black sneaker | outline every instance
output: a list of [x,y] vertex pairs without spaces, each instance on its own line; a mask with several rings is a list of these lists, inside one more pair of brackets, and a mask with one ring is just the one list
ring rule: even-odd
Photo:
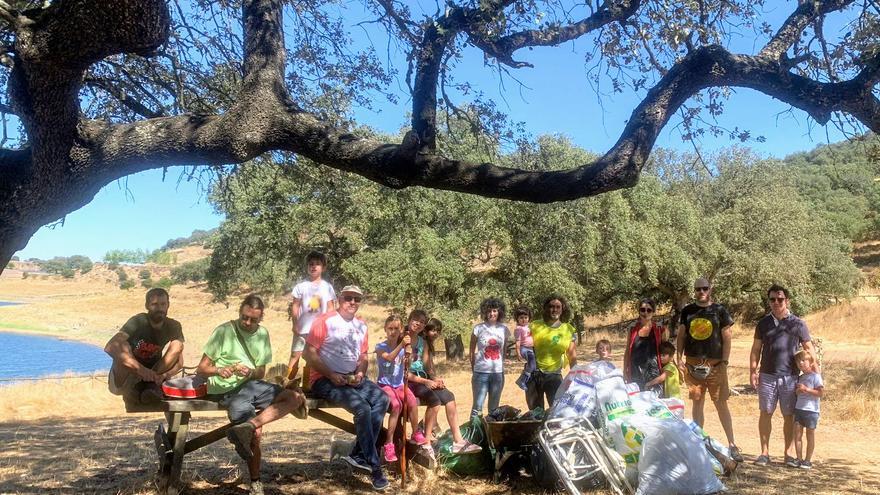
[[389,486],[389,482],[380,468],[372,472],[371,476],[371,480],[372,488],[377,491],[382,491],[386,490]]
[[255,427],[251,422],[247,421],[230,428],[227,433],[227,437],[234,446],[236,451],[245,461],[249,461],[253,457],[253,453],[251,449],[251,442],[255,433]]
[[811,461],[810,461],[805,460],[800,462],[799,468],[804,469],[812,469],[812,465]]
[[800,467],[801,460],[800,462],[800,460],[793,457],[787,456],[785,456],[784,464],[789,467],[794,468],[796,468]]
[[368,465],[367,465],[365,460],[352,456],[343,456],[341,459],[347,463],[353,468],[370,473],[374,470]]
[[770,459],[768,455],[760,455],[755,459],[754,464],[755,464],[759,466],[766,466],[770,463]]

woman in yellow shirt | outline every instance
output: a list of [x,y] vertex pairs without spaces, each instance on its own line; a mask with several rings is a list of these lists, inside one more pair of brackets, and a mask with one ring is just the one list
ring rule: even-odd
[[537,367],[527,384],[526,399],[529,408],[544,407],[544,397],[546,396],[549,407],[553,405],[553,399],[562,381],[562,370],[566,364],[570,367],[576,365],[576,351],[574,339],[577,330],[569,323],[571,313],[564,296],[552,294],[544,300],[542,319],[530,322],[530,329],[534,344]]

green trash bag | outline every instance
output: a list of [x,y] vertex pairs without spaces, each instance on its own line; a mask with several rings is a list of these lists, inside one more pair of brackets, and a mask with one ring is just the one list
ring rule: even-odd
[[451,431],[447,430],[437,441],[436,451],[437,461],[442,468],[460,475],[482,475],[492,473],[494,468],[493,453],[489,447],[488,440],[481,421],[479,417],[472,417],[469,423],[461,425],[460,430],[463,438],[482,447],[482,451],[478,453],[462,454],[452,453],[453,440]]

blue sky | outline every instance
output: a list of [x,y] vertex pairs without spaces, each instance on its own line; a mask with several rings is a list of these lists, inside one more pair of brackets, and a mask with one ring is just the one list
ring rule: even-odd
[[[24,249],[15,254],[23,259],[34,257],[45,259],[55,256],[85,255],[97,261],[110,249],[156,249],[172,238],[188,236],[194,229],[208,229],[218,226],[222,220],[207,201],[201,187],[194,182],[178,181],[180,168],[170,168],[163,183],[161,170],[144,172],[107,186],[99,192],[91,203],[67,216],[63,225],[41,228]],[[600,100],[589,87],[585,74],[584,54],[589,45],[582,41],[557,48],[539,48],[517,52],[517,58],[534,63],[536,67],[516,70],[516,76],[526,87],[521,89],[510,77],[503,80],[506,91],[504,99],[496,98],[499,107],[517,121],[525,121],[527,130],[533,135],[562,133],[570,137],[575,144],[601,154],[614,144],[638,100],[633,94],[604,95]],[[810,150],[819,144],[842,139],[841,134],[810,122],[805,114],[757,92],[739,89],[726,104],[726,112],[717,122],[724,127],[750,130],[753,136],[764,135],[767,139],[765,143],[752,142],[748,145],[762,155],[780,157],[799,151]],[[411,103],[402,91],[399,104],[381,103],[378,112],[356,109],[357,121],[391,134],[403,126]],[[467,80],[490,95],[498,94],[502,82],[495,71],[484,68],[482,54],[471,50],[456,72],[459,80]],[[692,145],[681,141],[679,132],[670,124],[664,129],[656,146],[691,151]],[[702,140],[702,150],[710,151],[734,144],[726,138]],[[381,56],[385,57],[385,39],[371,31],[369,35]],[[368,38],[357,27],[351,31],[359,43]],[[353,15],[351,26],[367,18]]]

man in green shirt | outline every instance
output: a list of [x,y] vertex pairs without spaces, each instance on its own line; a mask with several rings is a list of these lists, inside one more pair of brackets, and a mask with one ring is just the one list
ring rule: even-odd
[[228,409],[228,416],[231,422],[237,424],[226,433],[237,452],[247,463],[251,482],[250,495],[263,495],[260,477],[261,450],[260,445],[261,427],[296,411],[296,416],[305,418],[305,398],[299,390],[284,389],[279,385],[263,381],[266,371],[266,365],[271,363],[272,354],[268,330],[260,324],[263,316],[264,304],[260,297],[252,294],[246,297],[240,305],[239,318],[222,324],[216,328],[204,346],[203,355],[196,373],[208,379],[208,393]]
[[146,293],[145,300],[146,313],[140,313],[130,318],[120,330],[107,343],[104,350],[113,359],[108,382],[110,392],[116,395],[121,395],[127,405],[157,402],[162,399],[161,382],[179,372],[183,365],[182,356],[184,340],[180,323],[166,316],[170,305],[168,291],[161,288],[153,288]]

